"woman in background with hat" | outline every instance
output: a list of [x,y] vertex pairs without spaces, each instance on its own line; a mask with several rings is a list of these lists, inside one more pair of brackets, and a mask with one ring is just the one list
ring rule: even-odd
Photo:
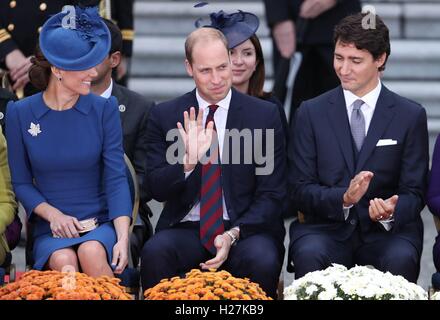
[[[91,81],[96,75],[95,67],[107,57],[111,42],[109,31],[99,16],[96,8],[69,7],[67,11],[56,14],[45,23],[41,31],[39,43],[41,51],[35,57],[30,72],[30,78],[34,85],[44,91],[17,102],[10,102],[7,109],[6,132],[8,143],[8,154],[14,190],[18,199],[22,203],[33,226],[33,253],[35,269],[45,269],[81,271],[95,277],[103,275],[113,276],[112,267],[115,273],[121,273],[128,263],[128,233],[131,211],[131,199],[125,171],[122,144],[122,135],[117,102],[113,97],[106,99],[90,94]],[[97,218],[99,226],[92,230],[86,229],[81,221]]]
[[274,103],[279,109],[285,137],[288,138],[288,126],[286,116],[281,102],[274,96],[270,93],[263,90],[265,79],[265,67],[264,58],[261,45],[256,33],[259,26],[259,20],[257,16],[249,12],[240,11],[230,14],[228,14],[221,10],[210,14],[211,22],[210,26],[219,30],[224,34],[228,41],[228,45],[230,52],[232,66],[233,78],[232,83],[234,88],[242,93],[257,97]]

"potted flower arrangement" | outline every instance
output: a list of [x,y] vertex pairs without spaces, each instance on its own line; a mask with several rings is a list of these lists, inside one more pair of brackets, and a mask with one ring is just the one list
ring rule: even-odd
[[152,300],[271,300],[259,286],[258,284],[252,282],[248,279],[235,278],[229,273],[225,271],[219,271],[211,270],[208,272],[203,272],[197,269],[194,269],[187,273],[184,278],[176,277],[161,280],[160,283],[144,292],[145,299]]
[[120,279],[104,276],[97,278],[90,277],[83,273],[75,272],[43,271],[32,270],[23,274],[19,281],[11,283],[5,286],[0,288],[0,300],[132,300],[131,296],[125,290],[125,288],[119,285]]
[[424,289],[413,283],[409,282],[401,276],[395,276],[388,272],[384,273],[369,266],[356,266],[350,269],[338,264],[333,264],[333,266],[321,271],[310,272],[303,277],[292,282],[292,284],[284,289],[284,299],[287,300],[425,300],[428,298],[427,293]]

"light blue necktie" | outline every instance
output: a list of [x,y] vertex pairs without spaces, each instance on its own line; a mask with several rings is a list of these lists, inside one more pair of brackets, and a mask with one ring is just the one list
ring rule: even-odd
[[351,115],[350,123],[352,136],[353,138],[358,151],[360,151],[362,147],[364,139],[365,139],[365,119],[361,109],[361,107],[364,103],[362,100],[358,99],[353,104],[353,109]]

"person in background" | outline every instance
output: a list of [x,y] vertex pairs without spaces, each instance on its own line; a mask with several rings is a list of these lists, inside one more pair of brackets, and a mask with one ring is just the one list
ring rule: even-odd
[[291,109],[289,123],[292,124],[295,111],[303,101],[310,99],[338,86],[339,82],[333,68],[333,29],[339,21],[350,14],[361,12],[361,5],[360,0],[264,0],[267,23],[270,27],[273,40],[273,60],[275,79],[274,92],[281,101],[285,102],[285,84],[290,59],[298,49],[302,54],[302,62],[296,77],[293,88]]
[[[114,23],[107,19],[103,19],[111,34],[111,45],[109,54],[100,64],[96,66],[97,76],[93,79],[91,88],[92,92],[107,99],[113,96],[117,98],[119,106],[119,112],[123,133],[123,143],[124,151],[133,165],[136,172],[140,187],[143,183],[145,172],[147,119],[150,109],[155,103],[146,99],[141,95],[122,86],[114,82],[112,78],[112,72],[120,63],[122,58],[121,53],[123,40],[122,35],[119,29]],[[151,237],[153,230],[150,220],[152,213],[147,203],[150,200],[144,191],[144,188],[140,188],[141,193],[138,220],[135,225],[130,240],[133,258],[135,262],[139,261],[140,252],[146,240]]]
[[239,11],[235,13],[229,14],[223,11],[210,13],[211,23],[209,26],[220,30],[225,36],[228,41],[228,46],[230,51],[232,71],[233,75],[232,84],[235,89],[242,93],[257,97],[275,104],[279,110],[285,136],[287,142],[288,134],[288,126],[286,116],[281,102],[270,92],[264,92],[265,72],[265,62],[260,41],[256,33],[259,26],[259,20],[257,16],[249,12]]
[[4,133],[5,129],[5,123],[6,107],[8,102],[12,100],[16,100],[17,99],[15,95],[8,90],[5,89],[0,87],[0,126],[3,130]]
[[132,55],[132,50],[134,34],[133,27],[133,0],[31,0],[5,0],[0,2],[0,69],[4,69],[8,71],[8,75],[13,89],[19,98],[31,95],[39,91],[29,83],[28,71],[32,64],[30,60],[34,54],[38,39],[42,26],[49,17],[61,11],[64,6],[69,5],[79,5],[83,7],[99,5],[101,15],[106,18],[113,19],[122,30],[124,40],[122,53],[123,55],[122,62],[117,71],[117,79],[126,84],[129,68],[129,60]]
[[[437,137],[433,153],[432,161],[432,165],[431,169],[429,182],[426,199],[428,207],[432,214],[436,217],[440,217],[440,185],[439,181],[440,173],[440,135]],[[435,267],[438,273],[440,270],[440,236],[437,234],[433,248],[433,259]]]
[[17,205],[12,188],[11,181],[7,158],[7,150],[5,137],[0,126],[0,267],[7,266],[10,262],[10,250],[6,233],[7,228],[14,220],[14,218],[17,213]]

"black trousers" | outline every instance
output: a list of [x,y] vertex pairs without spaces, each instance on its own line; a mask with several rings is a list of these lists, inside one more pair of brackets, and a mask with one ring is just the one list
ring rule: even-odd
[[[295,79],[292,96],[292,102],[289,123],[292,124],[295,111],[300,105],[304,101],[315,97],[338,86],[340,82],[333,68],[333,60],[334,50],[333,45],[303,45],[296,48],[303,54],[302,62]],[[285,69],[287,64],[284,60],[283,62],[278,50],[274,49],[274,68],[276,75],[274,89],[274,93],[284,104],[286,92],[285,82],[289,71]]]
[[[325,269],[333,263],[338,263],[350,268],[356,265],[372,265],[377,269],[384,272],[388,271],[393,274],[402,276],[411,282],[416,283],[419,275],[421,258],[420,254],[413,245],[407,240],[391,232],[384,233],[382,237],[376,241],[366,243],[362,239],[359,228],[356,228],[351,237],[344,241],[338,241],[328,232],[312,233],[302,236],[290,244],[289,251],[294,266],[295,278],[297,279],[305,275],[306,273]],[[291,228],[290,233],[295,232],[295,228]]]
[[[144,246],[141,257],[141,279],[143,291],[156,285],[162,279],[177,276],[183,276],[193,268],[199,268],[199,264],[213,258],[212,254],[203,247],[199,238],[199,223],[195,222],[180,223],[175,227],[157,232]],[[258,283],[269,296],[276,299],[276,291],[284,256],[284,246],[279,244],[273,237],[267,234],[258,234],[238,241],[236,245],[232,246],[227,259],[220,268],[230,272],[233,276],[242,278],[247,277],[252,281]]]

